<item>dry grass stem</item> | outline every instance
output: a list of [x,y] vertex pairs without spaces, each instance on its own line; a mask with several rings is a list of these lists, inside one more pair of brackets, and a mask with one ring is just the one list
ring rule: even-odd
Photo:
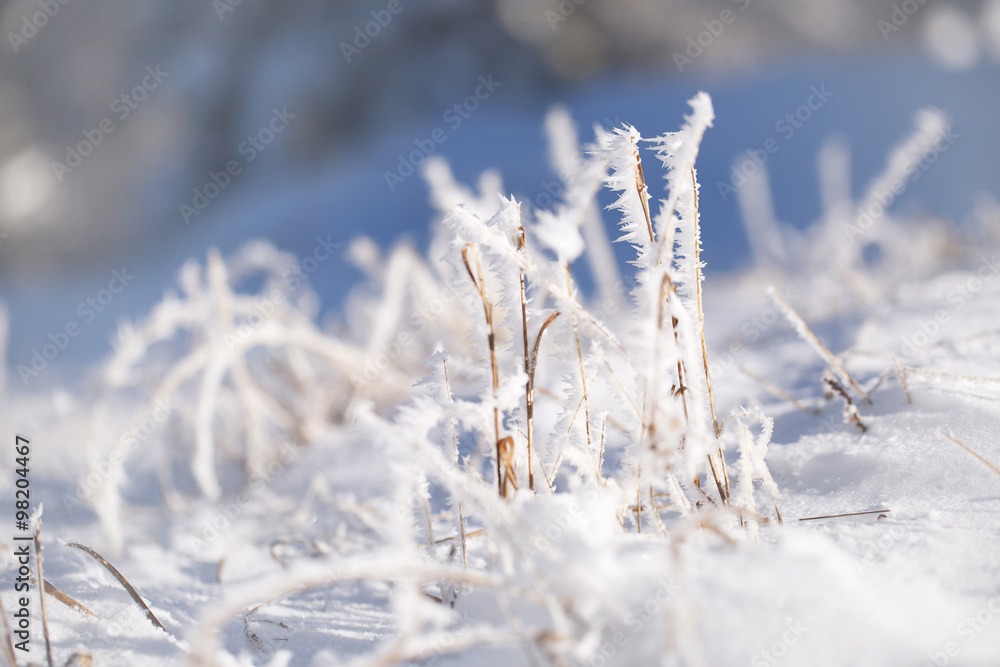
[[849,385],[865,403],[870,404],[871,400],[868,394],[829,350],[812,331],[801,317],[783,297],[775,289],[769,288],[768,293],[774,302],[779,306],[786,318],[799,334],[812,346],[828,365],[840,378],[843,383]]
[[[525,273],[522,268],[519,272],[519,279],[522,325],[523,353],[523,362],[525,374],[528,378],[525,389],[526,423],[526,438],[529,490],[534,493],[534,482],[532,456],[533,444],[533,398],[529,352],[529,344],[527,314],[526,281]],[[517,249],[523,253],[526,245],[524,226],[518,227]]]
[[[49,667],[54,667],[52,655],[51,644],[47,614],[46,597],[42,586],[43,591],[40,596],[40,604],[42,615],[43,633],[45,641],[46,655]],[[34,535],[33,539],[36,553],[36,564],[39,580],[44,581],[42,545],[40,537],[41,531],[41,520],[40,515],[36,520]]]
[[872,514],[882,514],[891,512],[891,509],[882,509],[880,510],[875,510],[828,515],[800,518],[797,520],[802,521],[806,521],[826,519],[867,515]]
[[905,370],[901,366],[898,360],[894,360],[894,364],[897,375],[901,383],[908,404],[912,404],[912,398],[910,394]]
[[643,212],[651,244],[655,243],[654,231],[652,225],[649,207],[649,197],[648,188],[644,176],[641,158],[638,147],[635,147],[634,155],[636,162],[635,170],[636,188]]
[[534,491],[533,461],[533,425],[534,407],[535,375],[539,350],[542,336],[550,324],[561,314],[558,310],[549,316],[541,326],[537,335],[529,359],[528,352],[528,345],[526,315],[524,309],[524,286],[522,273],[522,309],[525,332],[524,340],[525,348],[525,370],[528,378],[526,389],[526,436],[528,451],[529,490]]
[[1000,474],[1000,467],[990,461],[957,438],[943,430],[942,429],[941,434],[973,456],[984,465],[999,476]]
[[109,571],[119,582],[132,598],[146,613],[147,617],[153,625],[165,631],[166,630],[132,585],[127,580],[115,567],[102,556],[87,546],[73,542],[69,542],[66,546],[82,550],[90,555]]
[[16,661],[14,655],[13,639],[11,634],[6,612],[1,599],[0,600],[0,617],[2,617],[2,624],[4,635],[2,643],[0,641],[0,647],[7,662],[10,667],[16,667]]
[[716,437],[720,436],[721,432],[716,410],[707,354],[707,346],[705,336],[705,329],[702,288],[702,274],[700,256],[700,216],[698,198],[698,185],[695,168],[691,167],[691,173],[693,192],[695,240],[694,245],[694,258],[696,297],[698,313],[698,323],[702,354],[713,427]]
[[816,415],[820,414],[821,410],[809,407],[793,397],[781,388],[765,379],[753,373],[743,366],[739,369],[746,375],[757,382],[764,388],[776,396],[790,403],[800,410],[809,414]]
[[[486,293],[485,283],[477,252],[474,245],[468,243],[462,250],[463,261],[470,277],[481,299],[488,329],[488,343],[493,394],[495,399],[499,388],[499,373],[495,342],[494,311]],[[494,417],[497,483],[498,491],[504,498],[506,485],[503,479],[503,467],[501,453],[499,407],[493,406]],[[475,272],[472,266],[473,260],[475,264]]]
[[[59,589],[48,580],[43,580],[44,592],[69,607],[93,618],[98,619],[100,618],[81,603]],[[30,578],[30,583],[37,585],[37,579],[33,574]]]

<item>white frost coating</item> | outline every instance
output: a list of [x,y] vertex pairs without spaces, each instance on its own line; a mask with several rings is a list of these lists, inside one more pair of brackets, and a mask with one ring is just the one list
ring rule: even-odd
[[649,197],[647,189],[643,187],[641,192],[638,184],[639,172],[639,161],[638,144],[643,138],[633,126],[626,125],[598,137],[598,147],[593,151],[593,155],[607,162],[610,172],[605,178],[606,186],[614,191],[621,193],[618,199],[607,208],[621,212],[622,219],[620,225],[622,235],[616,240],[631,243],[637,249],[637,258],[634,263],[638,266],[647,266],[649,254],[653,241],[646,215]]
[[584,240],[580,233],[580,227],[567,215],[559,215],[546,211],[538,211],[536,215],[537,225],[534,229],[535,234],[542,243],[556,254],[560,262],[571,263],[577,259],[584,251]]
[[656,231],[658,239],[657,262],[670,255],[676,246],[675,262],[677,270],[678,289],[682,296],[690,298],[696,293],[696,273],[700,268],[695,265],[696,248],[700,249],[701,240],[695,200],[696,194],[694,169],[701,141],[707,128],[711,127],[714,120],[714,111],[710,96],[704,92],[700,92],[688,101],[693,113],[686,116],[681,130],[663,135],[649,140],[666,171],[668,198],[661,202],[661,207],[656,217]]
[[860,201],[855,224],[863,232],[868,230],[870,226],[876,224],[885,216],[885,212],[896,198],[893,189],[899,183],[905,183],[919,169],[924,158],[934,149],[936,144],[950,139],[950,126],[948,118],[941,112],[933,109],[925,109],[915,115],[915,130],[907,139],[893,150],[883,171],[871,183],[865,195]]
[[842,383],[846,386],[850,386],[863,401],[870,402],[869,396],[864,390],[830,351],[813,333],[798,314],[778,292],[772,285],[766,289],[766,293],[779,308],[787,320],[802,339],[809,344],[837,375]]
[[421,173],[430,188],[430,202],[437,211],[446,214],[458,206],[464,206],[483,219],[488,219],[496,209],[496,194],[503,191],[501,176],[496,171],[488,170],[480,176],[478,194],[468,187],[456,181],[446,160],[440,156],[430,156],[422,167]]

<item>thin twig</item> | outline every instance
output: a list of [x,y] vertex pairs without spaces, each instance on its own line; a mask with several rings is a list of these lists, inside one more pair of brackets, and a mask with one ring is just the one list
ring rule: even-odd
[[863,433],[867,431],[867,427],[861,420],[860,415],[855,404],[846,390],[834,377],[828,376],[823,380],[831,389],[845,401],[844,410],[844,415],[857,426]]
[[711,453],[707,454],[709,466],[711,471],[719,493],[721,501],[723,505],[728,505],[728,497],[725,489],[722,483],[714,462]]
[[[43,591],[40,597],[40,603],[42,615],[43,632],[45,641],[46,653],[47,660],[49,667],[54,667],[52,655],[49,627],[47,616],[46,596]],[[41,529],[41,517],[37,516],[35,528],[34,537],[34,541],[36,556],[36,565],[39,579],[44,581],[43,568],[43,561],[42,546],[40,537]]]
[[[473,244],[466,244],[462,251],[462,257],[469,275],[481,298],[488,329],[488,340],[493,394],[495,399],[499,389],[499,374],[495,343],[495,331],[493,315],[493,305],[489,302],[486,292],[485,283],[477,252]],[[496,458],[497,486],[501,497],[505,497],[505,490],[506,486],[503,481],[501,454],[499,409],[495,403],[493,408],[494,418]],[[476,270],[473,271],[470,255],[475,262]]]
[[1000,467],[990,461],[957,438],[943,430],[941,430],[941,434],[973,456],[993,472],[1000,475]]
[[[533,443],[533,400],[532,381],[530,371],[529,347],[526,296],[526,277],[522,267],[519,271],[519,280],[522,322],[523,354],[523,360],[524,370],[527,377],[525,389],[526,413],[526,437],[529,490],[534,494],[534,481],[532,455]],[[524,226],[519,224],[518,230],[517,249],[523,253],[526,245]]]
[[634,152],[636,163],[635,172],[636,188],[643,211],[651,244],[655,243],[654,231],[652,225],[648,201],[649,197],[648,188],[645,181],[640,153],[636,145]]
[[1000,377],[976,376],[950,373],[941,371],[905,366],[901,369],[907,374],[913,373],[951,379],[968,380],[974,382],[978,382],[986,384],[993,384],[1000,383]]
[[[887,513],[891,511],[890,509],[880,509],[882,510],[877,510],[857,512],[830,515],[807,517],[797,519],[800,521],[805,521],[836,518],[874,514]],[[780,514],[779,519],[780,521]]]
[[897,375],[901,382],[902,387],[907,399],[908,404],[912,404],[912,398],[909,391],[906,373],[901,366],[899,361],[894,359],[894,363]]
[[753,373],[746,368],[741,366],[740,370],[749,377],[757,382],[763,387],[772,393],[776,396],[785,400],[792,404],[797,408],[809,414],[816,415],[820,414],[821,410],[809,407],[800,402],[778,386]]
[[694,257],[696,296],[698,312],[698,322],[704,368],[713,426],[716,437],[719,437],[721,432],[716,410],[707,354],[707,345],[705,337],[705,330],[702,289],[702,278],[700,255],[700,217],[698,197],[698,185],[695,168],[691,166],[694,212]]
[[766,290],[768,294],[777,305],[799,335],[812,345],[814,349],[844,383],[849,385],[866,404],[870,404],[871,400],[868,394],[829,350],[812,331],[801,317],[792,307],[772,286]]
[[115,577],[136,603],[145,610],[147,617],[153,625],[165,631],[165,627],[160,622],[135,589],[117,569],[109,562],[105,558],[89,547],[75,542],[69,542],[66,546],[79,549],[89,554],[102,565]]
[[[99,617],[81,603],[59,589],[48,580],[43,580],[44,588],[45,593],[53,597],[65,605],[95,619],[99,619]],[[31,582],[37,585],[37,579],[32,575]]]
[[0,644],[4,655],[10,667],[16,667],[17,663],[14,654],[13,639],[11,634],[6,612],[2,602],[2,598],[0,598],[0,616],[2,616],[2,624],[4,635],[3,640]]

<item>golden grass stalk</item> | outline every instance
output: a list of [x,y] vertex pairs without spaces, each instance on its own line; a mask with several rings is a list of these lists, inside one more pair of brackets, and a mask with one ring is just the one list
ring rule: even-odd
[[[719,474],[717,470],[711,452],[707,456],[710,469],[712,474],[723,505],[728,505],[728,495],[726,490],[724,487]],[[721,459],[722,456],[722,451],[720,446],[719,453]]]
[[990,461],[957,438],[941,429],[940,433],[974,457],[989,469],[998,475],[1000,475],[1000,467]]
[[[40,595],[40,603],[42,615],[43,633],[45,641],[46,653],[47,660],[49,667],[54,667],[47,614],[46,598],[43,586],[43,591]],[[36,565],[39,579],[44,581],[43,568],[43,561],[42,546],[40,537],[41,531],[41,520],[40,515],[36,520],[34,535],[33,539],[36,553]],[[12,662],[12,667],[17,664]]]
[[[524,370],[527,377],[525,389],[526,429],[526,438],[529,490],[534,494],[534,482],[532,457],[533,445],[533,395],[529,351],[529,346],[526,298],[526,277],[522,268],[519,272],[519,282],[522,323],[523,357]],[[519,252],[524,252],[526,244],[524,227],[520,224],[518,228],[517,248]]]
[[[165,631],[165,627],[160,622],[135,589],[120,572],[109,562],[105,558],[89,547],[75,542],[69,542],[66,546],[82,550],[90,555],[109,571],[119,582],[132,598],[141,608],[145,610],[147,617],[153,625]],[[41,577],[41,571],[39,568],[39,574]]]
[[956,374],[928,369],[906,366],[902,367],[904,374],[916,374],[956,380],[967,380],[974,383],[989,384],[995,384],[1000,383],[1000,377],[976,376],[960,374]]
[[637,145],[634,149],[634,154],[636,162],[635,173],[636,189],[642,208],[651,244],[655,244],[655,237],[648,202],[649,198],[648,189],[644,176],[641,158]]
[[[493,306],[490,302],[486,293],[485,283],[477,252],[473,244],[466,244],[462,251],[463,261],[470,277],[481,299],[488,329],[488,344],[490,356],[492,387],[495,399],[499,389],[499,373],[495,342],[495,331]],[[495,404],[493,409],[494,417],[497,483],[498,492],[502,497],[507,497],[505,491],[508,485],[503,482],[503,465],[501,447],[499,409]],[[475,271],[472,269],[475,262]]]
[[879,509],[881,510],[876,510],[856,512],[844,513],[829,515],[817,516],[801,518],[797,519],[800,521],[807,521],[856,516],[860,516],[872,514],[882,514],[891,512],[891,509]]
[[898,360],[894,360],[894,364],[897,375],[901,383],[904,393],[906,396],[908,404],[912,404],[912,398],[910,394],[905,370],[901,366]]
[[521,284],[522,314],[524,327],[525,361],[525,370],[528,378],[526,388],[526,434],[528,454],[529,489],[534,493],[533,459],[533,426],[534,406],[535,374],[537,366],[537,359],[543,334],[550,324],[561,314],[558,310],[549,316],[541,326],[535,340],[530,357],[528,355],[528,343],[525,305],[524,276],[522,272]]
[[707,346],[705,336],[705,330],[702,289],[702,278],[700,255],[700,218],[698,198],[698,185],[695,168],[691,167],[691,173],[693,190],[694,226],[694,256],[695,278],[699,333],[701,341],[702,356],[714,432],[718,438],[721,432],[716,410],[707,354]]
[[824,382],[838,395],[845,401],[844,413],[863,433],[867,431],[867,427],[861,420],[858,411],[846,389],[833,377],[825,377]]
[[82,651],[78,650],[66,663],[64,667],[93,667],[93,659],[91,655]]
[[[43,580],[44,590],[46,594],[50,595],[68,607],[80,612],[93,618],[98,619],[100,618],[81,603],[62,591],[47,580]],[[31,583],[36,583],[33,577]]]
[[10,667],[16,667],[16,661],[14,654],[13,642],[8,621],[6,611],[0,598],[0,617],[2,617],[2,624],[4,636],[2,642],[0,642],[0,648]]
[[502,494],[504,498],[510,498],[519,487],[517,482],[514,464],[514,439],[510,436],[506,436],[498,442],[498,454],[502,462],[503,474],[503,485]]

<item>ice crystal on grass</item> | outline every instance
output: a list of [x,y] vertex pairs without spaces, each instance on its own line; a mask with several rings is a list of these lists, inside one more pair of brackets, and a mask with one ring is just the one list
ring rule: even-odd
[[[286,442],[307,449],[333,432],[369,442],[394,491],[374,507],[382,561],[341,565],[338,571],[393,579],[397,637],[382,648],[372,664],[388,664],[445,650],[434,639],[454,622],[452,609],[495,607],[502,615],[455,635],[450,650],[513,642],[532,659],[589,661],[616,621],[605,610],[628,582],[615,567],[632,532],[669,545],[671,533],[709,524],[724,533],[762,516],[752,498],[755,479],[777,495],[764,461],[771,423],[757,411],[751,414],[765,425],[757,440],[736,442],[716,418],[709,380],[701,304],[702,271],[695,163],[699,142],[714,118],[708,95],[698,94],[681,130],[647,141],[630,125],[598,133],[588,153],[583,154],[568,116],[555,110],[547,121],[555,165],[563,176],[562,200],[537,211],[498,193],[500,177],[485,174],[477,192],[456,182],[443,159],[428,160],[424,173],[441,216],[427,260],[403,244],[385,256],[367,239],[350,244],[350,257],[369,278],[348,300],[346,321],[334,331],[318,328],[309,288],[284,281],[295,260],[265,244],[254,243],[227,260],[212,250],[204,266],[190,262],[179,276],[181,294],[168,296],[142,323],[123,327],[119,349],[108,365],[104,383],[111,394],[137,387],[136,368],[160,346],[171,363],[148,397],[173,401],[178,430],[190,436],[191,448],[161,446],[166,467],[185,460],[191,480],[160,475],[165,495],[222,498],[261,477]],[[621,278],[605,235],[595,197],[602,185],[619,194],[613,205],[622,237],[637,249],[631,304],[621,303]],[[665,170],[666,193],[654,222],[641,152],[651,142]],[[107,485],[98,507],[108,533],[120,548],[118,477]],[[630,650],[638,658],[646,648],[678,657],[692,643],[647,628],[648,638]],[[600,285],[596,299],[581,292],[573,263],[584,254]],[[733,508],[724,454],[727,440],[742,460]],[[286,579],[288,587],[319,585],[321,579],[305,570]],[[685,602],[678,597],[664,614],[686,616]],[[132,455],[120,442],[109,456]],[[255,293],[241,288],[257,277]]]

